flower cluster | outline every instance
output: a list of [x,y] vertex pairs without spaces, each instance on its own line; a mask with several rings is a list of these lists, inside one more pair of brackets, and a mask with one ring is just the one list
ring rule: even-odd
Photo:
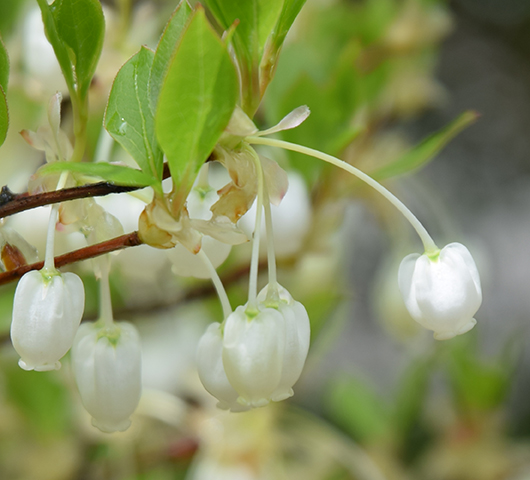
[[292,388],[300,376],[308,353],[310,336],[310,324],[306,309],[300,302],[295,301],[286,289],[277,285],[273,286],[268,285],[259,295],[257,309],[251,309],[248,305],[240,306],[227,318],[223,325],[216,323],[211,324],[201,339],[198,348],[198,368],[200,379],[207,390],[219,400],[218,408],[238,411],[266,405],[271,401],[282,401],[294,395]]
[[[378,190],[402,212],[419,234],[425,246],[425,255],[407,255],[400,267],[399,284],[407,309],[416,321],[434,332],[435,339],[444,340],[466,332],[476,324],[474,317],[482,299],[479,275],[471,254],[462,244],[453,243],[440,250],[413,214],[386,189],[354,167],[326,154],[262,136],[299,125],[309,114],[307,107],[300,107],[271,129],[261,132],[238,108],[213,154],[230,175],[230,181],[217,191],[210,185],[207,164],[202,169],[177,216],[164,196],[155,197],[140,216],[140,226],[156,247],[171,248],[169,255],[175,274],[212,279],[223,307],[224,321],[209,326],[198,344],[197,365],[199,376],[206,390],[218,399],[218,408],[239,412],[287,399],[293,395],[293,387],[300,377],[308,354],[310,341],[310,320],[305,307],[277,282],[273,224],[282,225],[272,219],[271,204],[278,206],[288,191],[288,175],[277,163],[257,154],[251,143],[289,149],[317,157],[350,172]],[[50,216],[45,267],[39,272],[30,272],[22,278],[16,290],[11,331],[13,344],[20,356],[20,367],[42,371],[60,368],[60,358],[72,347],[72,368],[83,404],[92,417],[92,424],[104,432],[122,431],[128,428],[141,396],[141,357],[139,336],[134,326],[125,322],[115,323],[113,319],[109,282],[110,261],[104,257],[98,264],[97,274],[100,278],[100,314],[97,322],[80,325],[84,304],[83,282],[73,273],[60,274],[55,268],[53,255],[54,233],[60,207],[54,206]],[[254,216],[248,300],[233,311],[216,269],[227,257],[233,245],[245,241],[247,237],[236,223],[247,211]],[[93,225],[95,231],[85,235],[89,241],[110,228],[100,224],[114,223],[98,205],[87,204],[92,215],[77,215],[72,223],[80,228]],[[258,270],[263,211],[267,239],[268,285],[257,294]],[[60,138],[55,99],[50,108],[53,138]],[[304,211],[300,222],[292,222],[292,232],[306,232],[309,214]],[[45,146],[49,157],[61,152],[49,142]],[[57,189],[65,185],[68,174],[62,174]],[[286,251],[299,248],[299,240]],[[61,218],[66,222],[67,214],[63,210]]]

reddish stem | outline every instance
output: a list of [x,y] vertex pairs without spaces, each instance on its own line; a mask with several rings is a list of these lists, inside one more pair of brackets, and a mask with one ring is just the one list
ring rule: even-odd
[[[137,246],[143,243],[140,239],[137,231],[120,236],[101,243],[85,247],[56,257],[55,260],[55,266],[58,268],[65,265],[92,258],[111,252],[129,247]],[[45,262],[41,261],[30,265],[25,265],[9,271],[0,274],[0,285],[6,284],[16,280],[23,276],[27,272],[33,270],[39,270],[43,268]]]

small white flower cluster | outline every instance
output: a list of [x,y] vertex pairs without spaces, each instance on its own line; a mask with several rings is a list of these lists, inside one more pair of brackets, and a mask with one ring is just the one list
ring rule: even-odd
[[[286,289],[277,285],[267,285],[258,296],[257,309],[249,308],[248,304],[239,307],[225,320],[224,325],[217,323],[211,324],[201,339],[198,348],[198,366],[199,376],[206,390],[218,399],[218,408],[240,411],[253,407],[263,407],[271,401],[282,401],[294,395],[292,388],[300,376],[308,353],[310,338],[310,324],[306,309],[300,302],[295,301]],[[275,290],[276,301],[270,299],[271,290]]]
[[125,322],[109,326],[102,321],[80,325],[84,309],[84,288],[81,279],[73,273],[61,273],[44,268],[40,271],[31,271],[24,275],[18,284],[15,295],[11,328],[11,337],[14,348],[20,356],[19,364],[23,369],[39,371],[58,370],[61,366],[60,359],[71,349],[74,376],[84,405],[92,417],[92,424],[105,432],[123,431],[131,425],[129,418],[136,408],[140,399],[141,387],[140,341],[134,326]]

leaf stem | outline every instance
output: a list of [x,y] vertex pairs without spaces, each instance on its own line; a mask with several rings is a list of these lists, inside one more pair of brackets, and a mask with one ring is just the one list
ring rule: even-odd
[[250,144],[266,145],[293,151],[317,158],[340,168],[352,174],[376,190],[394,205],[410,223],[417,233],[422,241],[427,254],[435,254],[439,249],[425,228],[412,212],[394,195],[388,190],[372,178],[357,168],[335,157],[313,149],[288,142],[274,139],[250,136],[245,139]]

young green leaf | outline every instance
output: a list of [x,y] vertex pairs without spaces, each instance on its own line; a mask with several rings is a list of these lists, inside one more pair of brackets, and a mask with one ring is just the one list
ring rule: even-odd
[[7,50],[0,36],[0,88],[1,86],[6,93],[7,89],[9,77],[9,59]]
[[[239,21],[234,36],[236,46],[236,50],[240,49],[239,53],[246,59],[251,62],[257,62],[267,39],[275,24],[283,4],[283,0],[249,0],[245,1],[235,0],[206,0],[207,5],[214,15],[219,24],[226,30],[235,22]],[[288,3],[293,3],[288,0]]]
[[6,139],[9,122],[9,118],[7,102],[6,96],[4,90],[0,85],[0,145],[2,145]]
[[228,122],[235,107],[238,94],[238,85],[236,72],[227,49],[209,25],[203,8],[199,6],[193,16],[171,61],[165,81],[161,90],[155,120],[157,138],[167,158],[175,189],[182,188],[184,192],[191,187],[198,171],[211,152]]
[[275,45],[277,48],[281,48],[287,34],[296,18],[300,12],[306,1],[307,0],[285,0],[277,22],[271,35],[271,43]]
[[262,96],[273,77],[276,69],[279,54],[288,32],[304,4],[307,0],[285,0],[278,19],[273,30],[268,37],[264,53],[260,65],[260,89]]
[[163,81],[168,69],[169,63],[174,52],[181,37],[185,27],[191,15],[191,9],[186,0],[182,0],[179,5],[173,13],[163,32],[158,44],[153,62],[149,84],[150,104],[153,112],[155,112],[159,94]]
[[102,8],[99,0],[56,0],[50,5],[44,0],[37,0],[42,12],[46,35],[53,47],[70,90],[78,95],[81,100],[85,98],[98,62],[103,43],[105,26]]
[[253,116],[259,104],[262,94],[259,83],[259,65],[265,43],[279,15],[283,0],[206,0],[207,5],[220,25],[227,31],[234,22],[238,22],[233,38],[234,49],[240,65],[242,84],[242,108],[249,116]]
[[464,129],[474,123],[478,119],[478,114],[473,111],[466,111],[449,124],[425,139],[410,151],[393,162],[377,170],[370,175],[377,180],[382,180],[404,174],[421,167],[428,163],[451,140]]
[[152,185],[158,180],[139,170],[128,167],[106,163],[55,162],[45,165],[37,172],[42,175],[47,175],[66,171],[77,172],[89,176],[98,177],[115,184],[125,186],[140,187],[144,187]]
[[136,161],[144,173],[161,181],[163,168],[163,156],[158,146],[155,136],[154,117],[149,105],[148,85],[154,54],[151,50],[142,47],[140,51],[127,61],[118,72],[115,79],[110,93],[105,116],[104,125],[109,133]]

